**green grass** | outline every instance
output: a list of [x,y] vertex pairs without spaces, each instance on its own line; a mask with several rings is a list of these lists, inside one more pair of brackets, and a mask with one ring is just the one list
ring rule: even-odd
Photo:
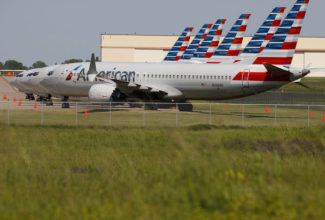
[[304,128],[258,127],[247,128],[198,125],[182,128],[160,127],[162,128],[87,126],[40,126],[24,125],[8,126],[2,123],[0,127],[0,219],[325,219],[325,183],[324,179],[325,167],[325,127]]
[[304,78],[300,81],[311,88],[309,89],[305,88],[294,83],[291,83],[284,86],[279,89],[279,91],[290,92],[324,92],[325,90],[325,78]]

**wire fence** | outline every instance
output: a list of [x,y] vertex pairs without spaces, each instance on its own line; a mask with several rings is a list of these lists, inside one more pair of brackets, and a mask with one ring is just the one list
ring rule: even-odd
[[[12,101],[0,101],[0,123],[31,125],[72,125],[76,126],[89,125],[116,126],[149,126],[178,127],[205,124],[221,126],[280,126],[305,127],[325,125],[325,105],[280,104],[257,104],[211,103],[191,103],[187,104],[179,103],[125,103],[112,102],[108,103],[70,102],[68,108],[62,108],[62,102],[54,102],[52,106],[48,106],[44,103],[32,102],[33,101],[12,100]],[[193,106],[193,111],[180,111],[180,110],[192,108]]]

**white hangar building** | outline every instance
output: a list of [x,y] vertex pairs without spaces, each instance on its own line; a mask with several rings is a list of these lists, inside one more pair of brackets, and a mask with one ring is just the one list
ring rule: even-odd
[[[146,35],[130,35],[108,34],[101,34],[101,60],[104,62],[161,62],[167,54],[176,41],[179,36],[168,36]],[[300,37],[298,43],[292,66],[301,68],[309,65],[313,68],[321,68],[325,67],[325,37]],[[320,76],[325,77],[325,72],[318,72],[309,75],[311,76],[318,77]],[[244,37],[243,48],[244,48],[251,38],[249,37]]]

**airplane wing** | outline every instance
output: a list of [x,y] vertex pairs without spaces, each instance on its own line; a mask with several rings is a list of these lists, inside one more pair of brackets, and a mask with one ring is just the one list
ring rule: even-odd
[[[145,84],[141,84],[133,82],[127,82],[122,80],[116,79],[109,79],[112,81],[116,84],[116,87],[120,89],[123,93],[130,95],[153,95],[160,98],[179,98],[183,97],[183,93],[177,89],[173,87],[168,85],[154,84],[147,85]],[[105,79],[105,77],[99,75],[96,77]]]

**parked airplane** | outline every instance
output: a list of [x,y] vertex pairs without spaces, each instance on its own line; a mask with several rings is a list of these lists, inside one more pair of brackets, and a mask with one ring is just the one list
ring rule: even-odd
[[[278,29],[266,47],[261,53],[257,54],[250,64],[245,63],[205,64],[199,64],[191,65],[183,63],[97,63],[98,76],[96,77],[107,80],[111,83],[103,83],[92,85],[89,90],[88,95],[91,100],[99,101],[108,101],[118,99],[122,97],[134,98],[149,101],[157,101],[184,102],[197,99],[202,100],[220,100],[237,98],[257,94],[272,89],[277,88],[301,78],[308,74],[310,71],[306,69],[298,71],[290,67],[299,36],[309,0],[297,0],[297,2],[283,21]],[[55,68],[53,78],[40,82],[50,88],[56,88],[58,93],[60,92],[64,93],[75,85],[76,93],[87,93],[87,87],[82,87],[76,85],[83,79],[84,83],[89,83],[86,77],[94,76],[96,71],[95,62],[92,58],[90,75],[86,76],[90,65],[86,63],[81,64],[77,72],[74,65]],[[192,110],[188,105],[179,105],[179,110]]]

